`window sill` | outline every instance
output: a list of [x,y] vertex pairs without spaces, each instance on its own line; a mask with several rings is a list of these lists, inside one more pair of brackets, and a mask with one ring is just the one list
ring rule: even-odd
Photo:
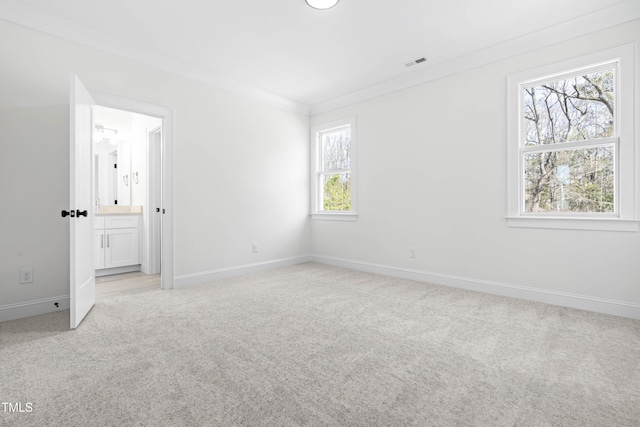
[[318,220],[339,221],[357,221],[358,214],[354,213],[346,213],[343,212],[339,213],[314,213],[310,214],[312,220]]
[[635,232],[640,231],[640,220],[628,220],[616,218],[585,218],[539,217],[506,217],[508,227],[536,228],[557,229],[591,230],[606,231],[620,231]]

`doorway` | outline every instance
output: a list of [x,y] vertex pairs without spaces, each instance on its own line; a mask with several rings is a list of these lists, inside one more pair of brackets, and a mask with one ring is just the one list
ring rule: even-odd
[[[112,257],[117,262],[127,258],[129,253],[138,253],[140,258],[126,261],[128,265],[112,267],[108,270],[109,276],[102,274],[105,270],[96,270],[97,283],[111,282],[123,288],[126,281],[135,292],[136,287],[158,286],[164,289],[173,289],[172,207],[172,112],[164,108],[110,95],[89,91],[95,100],[94,115],[94,126],[98,132],[93,137],[99,145],[94,145],[94,164],[99,165],[98,170],[109,171],[101,185],[99,177],[94,186],[96,190],[94,212],[116,212],[120,219],[138,217],[139,236],[137,249],[132,237],[128,239],[125,228],[117,230],[122,232],[115,236],[129,245]],[[109,232],[109,220],[104,225],[100,221],[100,215],[96,215],[94,234],[100,234],[99,226],[105,227],[103,241]],[[132,229],[136,226],[122,221],[120,225],[111,225],[111,227],[128,227]],[[107,160],[103,162],[98,158],[103,151]],[[115,244],[109,239],[110,250],[115,251]],[[102,144],[101,151],[97,147]]]
[[94,184],[94,225],[96,297],[143,289],[148,289],[154,282],[160,287],[161,259],[159,259],[161,238],[161,165],[160,146],[162,139],[162,119],[138,113],[96,105],[93,110],[93,153],[95,166],[93,176]]

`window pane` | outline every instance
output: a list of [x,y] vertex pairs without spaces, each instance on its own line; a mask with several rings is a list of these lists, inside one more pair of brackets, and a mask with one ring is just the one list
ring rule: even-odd
[[525,212],[614,212],[614,145],[607,145],[601,147],[582,149],[549,151],[537,153],[528,153],[524,154],[525,175],[524,179],[525,191]]
[[345,127],[321,134],[322,162],[321,168],[326,171],[330,170],[347,169],[351,169],[351,155],[350,151],[351,145],[351,131],[350,126]]
[[321,181],[322,189],[323,210],[328,211],[351,211],[351,173],[337,173],[335,174],[325,174],[321,175],[322,179]]
[[586,74],[533,87],[523,88],[523,95],[524,130],[525,146],[553,144],[571,141],[589,140],[599,138],[614,136],[614,68]]

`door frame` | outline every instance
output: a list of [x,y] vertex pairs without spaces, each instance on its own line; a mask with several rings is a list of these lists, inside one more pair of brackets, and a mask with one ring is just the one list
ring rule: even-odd
[[118,109],[160,118],[162,122],[161,159],[161,194],[163,214],[161,224],[161,289],[174,289],[173,229],[173,111],[167,108],[105,93],[89,90],[96,104],[100,106]]
[[161,273],[161,246],[162,238],[160,230],[162,229],[162,215],[155,215],[154,211],[158,206],[162,206],[162,182],[161,173],[162,169],[161,165],[162,125],[152,129],[147,132],[147,173],[148,177],[147,182],[147,213],[148,223],[147,228],[149,231],[147,269],[150,274],[156,274]]

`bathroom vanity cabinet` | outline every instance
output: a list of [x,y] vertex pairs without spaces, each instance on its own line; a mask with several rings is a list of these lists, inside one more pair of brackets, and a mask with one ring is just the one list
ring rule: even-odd
[[[111,273],[108,269],[113,269],[121,267],[137,266],[140,264],[139,243],[140,215],[98,215],[94,217],[95,223],[94,229],[95,233],[94,244],[94,266],[97,276]],[[121,269],[112,273],[122,272]]]

